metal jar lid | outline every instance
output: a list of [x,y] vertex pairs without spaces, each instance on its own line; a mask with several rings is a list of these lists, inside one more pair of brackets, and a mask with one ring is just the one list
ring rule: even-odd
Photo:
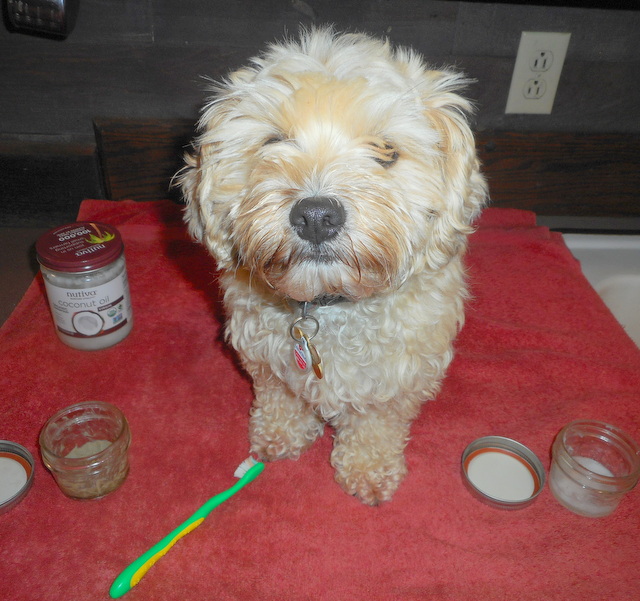
[[101,268],[115,261],[123,251],[123,242],[120,234],[114,226],[96,222],[75,222],[52,229],[41,236],[36,243],[36,250],[39,263],[45,267],[55,271],[68,272],[86,272]]
[[0,440],[0,514],[7,512],[20,502],[27,494],[33,482],[35,467],[33,456],[25,447],[13,442]]
[[487,436],[472,442],[465,450],[461,459],[462,476],[467,487],[476,498],[494,507],[505,509],[519,509],[527,506],[537,497],[544,487],[545,479],[544,467],[536,455],[524,445],[514,440],[498,436]]

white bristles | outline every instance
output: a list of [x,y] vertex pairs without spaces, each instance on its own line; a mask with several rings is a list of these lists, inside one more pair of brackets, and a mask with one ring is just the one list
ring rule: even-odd
[[246,458],[236,469],[234,473],[234,477],[238,478],[242,478],[247,472],[250,468],[257,464],[257,461],[251,457]]

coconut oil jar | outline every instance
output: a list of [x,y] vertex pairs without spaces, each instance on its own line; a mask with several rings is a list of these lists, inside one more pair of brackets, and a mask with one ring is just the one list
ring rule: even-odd
[[133,318],[124,252],[124,245],[120,234],[115,227],[95,222],[77,222],[55,228],[41,236],[36,244],[36,250],[57,335],[64,344],[79,350],[100,350],[118,343],[128,335],[133,325]]

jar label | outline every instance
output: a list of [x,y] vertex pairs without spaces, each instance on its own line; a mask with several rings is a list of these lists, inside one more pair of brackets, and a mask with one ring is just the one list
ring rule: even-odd
[[132,313],[126,268],[120,274],[111,280],[101,285],[79,289],[74,289],[59,287],[51,284],[45,279],[45,284],[49,303],[55,324],[58,330],[65,335],[77,338],[94,338],[110,334],[126,325],[131,319]]

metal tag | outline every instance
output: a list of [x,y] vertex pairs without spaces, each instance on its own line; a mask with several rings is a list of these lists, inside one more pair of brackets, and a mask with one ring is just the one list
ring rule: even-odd
[[312,357],[307,336],[297,328],[296,334],[299,334],[299,337],[294,345],[293,352],[294,359],[297,366],[301,371],[306,372],[311,369],[312,363]]

